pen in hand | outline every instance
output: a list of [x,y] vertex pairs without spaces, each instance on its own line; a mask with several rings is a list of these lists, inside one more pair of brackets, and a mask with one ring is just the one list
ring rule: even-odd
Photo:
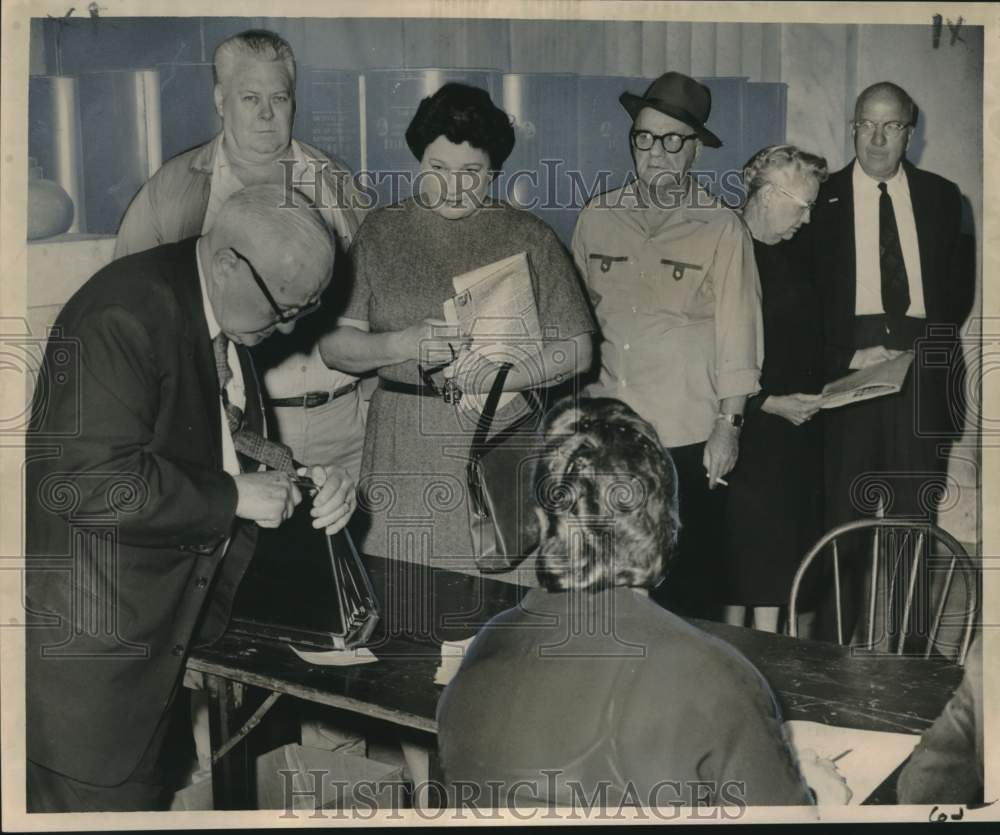
[[834,763],[838,761],[844,757],[848,754],[852,752],[853,749],[847,749],[829,760]]

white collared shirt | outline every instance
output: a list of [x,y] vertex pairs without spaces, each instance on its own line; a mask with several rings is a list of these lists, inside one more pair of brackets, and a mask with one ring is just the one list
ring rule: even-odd
[[[856,293],[855,316],[884,314],[881,293],[881,276],[879,252],[879,181],[867,175],[855,159],[853,174],[853,190],[856,270]],[[888,193],[892,200],[908,283],[910,304],[905,316],[917,318],[926,318],[924,303],[918,241],[909,188],[904,169],[901,164],[895,175],[886,181]]]
[[[269,398],[299,397],[310,391],[331,391],[354,382],[357,378],[327,367],[320,356],[318,342],[308,353],[301,351],[290,352],[285,359],[263,372],[263,384]],[[208,204],[202,230],[203,234],[210,228],[222,205],[233,193],[245,187],[235,174],[224,150],[224,134],[220,133],[217,139]],[[314,199],[314,186],[318,173],[308,160],[299,143],[293,138],[290,143],[291,156],[294,160],[292,171],[292,184],[310,199]],[[350,243],[338,227],[339,215],[330,207],[324,205],[320,213],[331,232],[345,238],[344,248]]]
[[[230,402],[241,409],[245,409],[246,396],[242,371],[235,345],[230,341],[228,345],[228,362],[233,375],[225,388]],[[239,475],[241,471],[222,399],[220,393],[219,403],[221,426],[223,469],[231,475]],[[209,299],[200,256],[200,246],[196,246],[196,256],[199,279],[205,316],[208,326],[210,341],[214,339],[221,331]]]

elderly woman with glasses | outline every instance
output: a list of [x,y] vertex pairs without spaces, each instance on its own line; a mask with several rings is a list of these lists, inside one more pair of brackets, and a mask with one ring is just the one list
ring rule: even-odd
[[[774,695],[756,668],[733,647],[705,633],[651,600],[648,591],[660,583],[678,534],[677,473],[654,428],[620,400],[606,398],[576,400],[566,398],[546,415],[538,465],[538,576],[543,588],[530,589],[520,604],[491,620],[470,644],[458,673],[444,691],[437,710],[439,751],[447,785],[467,805],[499,807],[561,805],[596,797],[602,805],[802,805],[814,802],[784,734]],[[811,757],[809,781],[829,798],[843,803],[844,784],[828,765]]]
[[777,631],[781,606],[786,604],[798,562],[822,532],[822,430],[817,420],[822,384],[822,325],[817,288],[808,269],[808,241],[797,230],[809,222],[811,209],[827,173],[826,160],[788,144],[763,148],[743,167],[747,197],[742,216],[751,234],[761,286],[765,349],[760,392],[748,400],[739,461],[731,476],[724,532],[727,595],[726,621],[743,626],[747,606],[753,607],[753,625],[760,630]]
[[[350,252],[355,280],[340,326],[321,343],[321,352],[327,364],[353,374],[377,370],[380,384],[371,400],[360,483],[361,503],[372,519],[362,546],[365,553],[440,564],[445,561],[457,570],[473,567],[474,550],[465,469],[476,425],[477,411],[466,408],[473,395],[488,392],[500,366],[439,334],[444,302],[457,295],[452,278],[524,252],[530,264],[533,294],[545,340],[524,353],[538,362],[515,364],[505,380],[505,391],[532,390],[568,380],[589,366],[594,323],[572,261],[551,229],[537,218],[487,194],[491,183],[513,148],[515,134],[508,115],[495,106],[485,90],[450,82],[422,101],[405,135],[410,149],[421,164],[414,197],[369,213]],[[497,412],[493,425],[498,428],[524,412],[523,398],[515,397]],[[451,364],[447,383],[442,376],[442,356]]]

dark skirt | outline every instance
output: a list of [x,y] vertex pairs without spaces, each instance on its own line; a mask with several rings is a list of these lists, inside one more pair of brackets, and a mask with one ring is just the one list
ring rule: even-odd
[[[723,537],[725,597],[730,605],[779,606],[787,604],[794,575],[802,559],[822,534],[823,481],[822,472],[822,413],[798,427],[780,417],[759,411],[748,416],[742,435],[737,465],[727,478],[729,482]],[[798,602],[800,610],[812,606],[818,572],[810,570]]]

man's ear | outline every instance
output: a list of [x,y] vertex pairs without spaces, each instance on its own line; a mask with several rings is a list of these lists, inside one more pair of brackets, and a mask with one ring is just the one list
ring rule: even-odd
[[221,119],[223,116],[223,101],[224,97],[222,88],[220,84],[215,84],[213,94],[215,106],[218,115]]
[[697,160],[700,156],[703,147],[703,143],[701,139],[696,139],[695,153],[693,158],[692,163]]

